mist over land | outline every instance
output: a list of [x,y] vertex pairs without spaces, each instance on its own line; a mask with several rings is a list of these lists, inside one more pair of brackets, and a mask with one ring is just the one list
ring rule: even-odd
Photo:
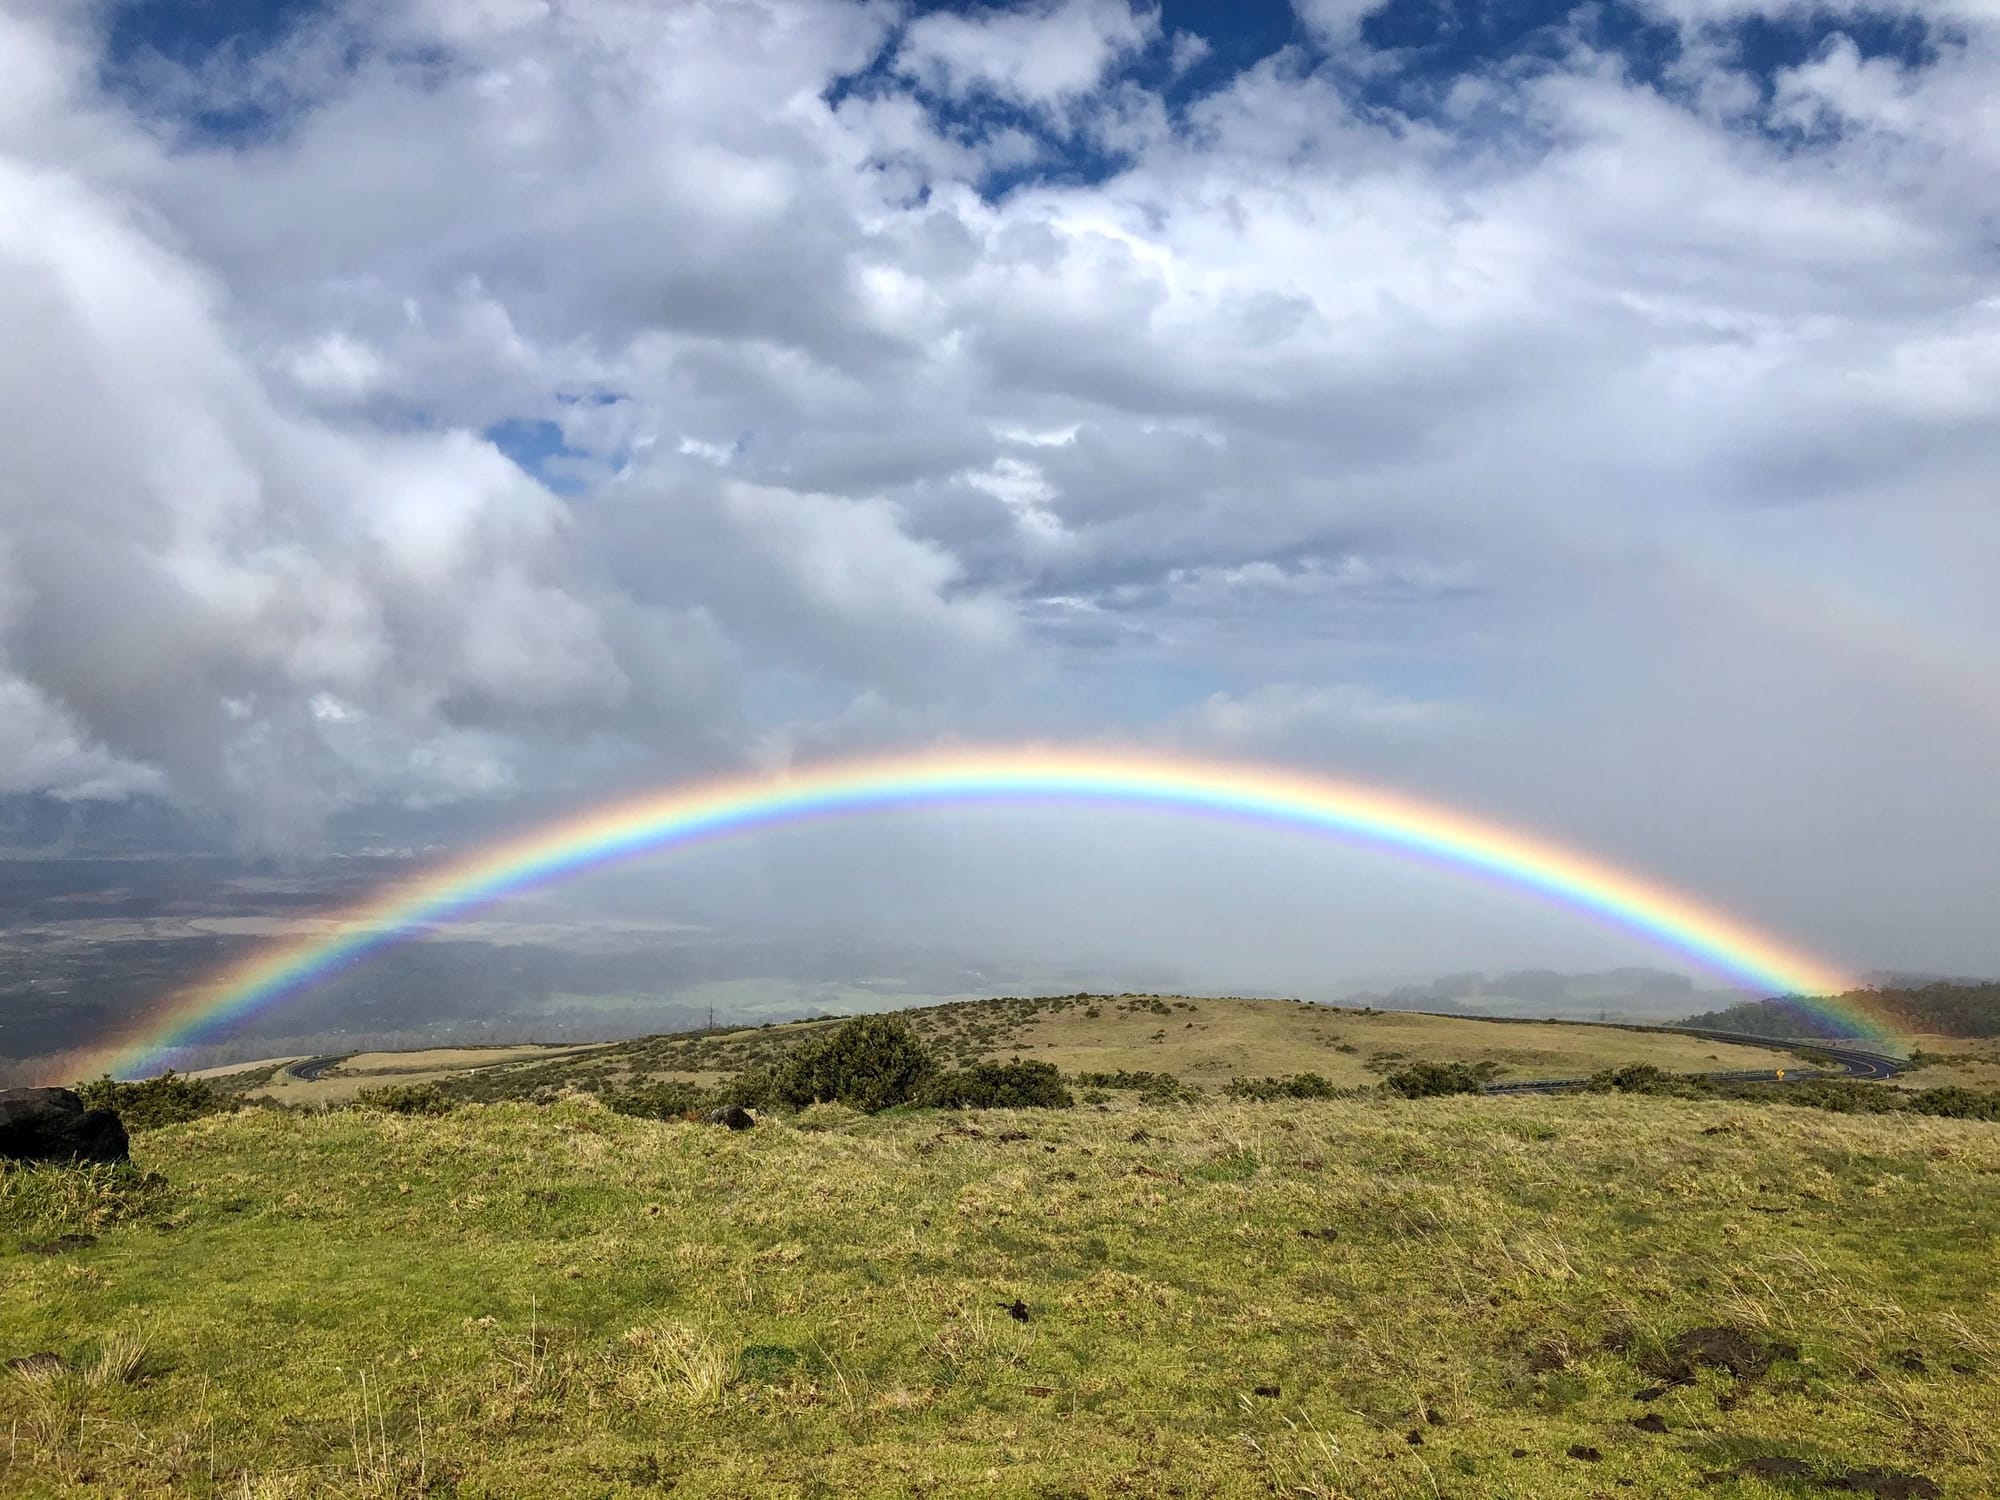
[[[277,1055],[433,1044],[585,1040],[923,1005],[944,999],[1104,990],[1275,995],[1462,1013],[1659,1021],[1745,996],[1659,968],[1627,966],[1567,975],[1545,967],[1437,976],[1343,970],[1336,955],[1359,947],[1353,913],[1366,907],[1341,879],[1305,899],[1332,938],[1323,970],[1298,964],[1300,913],[1279,912],[1248,935],[1216,870],[1145,880],[1115,856],[1045,875],[1039,902],[961,873],[943,880],[919,841],[899,860],[869,871],[847,901],[797,903],[781,867],[773,895],[766,851],[601,874],[583,884],[526,895],[426,931],[175,1056],[185,1068]],[[27,1077],[31,1058],[72,1049],[266,945],[332,934],[343,909],[430,869],[445,846],[393,849],[357,840],[350,850],[247,857],[159,813],[63,819],[43,807],[38,846],[36,808],[12,806],[14,846],[0,862],[0,907],[9,917],[0,946],[0,1058]],[[1157,936],[1153,902],[1176,901],[1176,939]],[[1013,930],[1023,910],[1041,917],[1029,931]],[[969,920],[965,904],[987,907],[986,920]]]

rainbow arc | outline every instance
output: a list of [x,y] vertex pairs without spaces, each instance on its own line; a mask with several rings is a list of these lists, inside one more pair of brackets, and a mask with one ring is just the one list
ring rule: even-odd
[[347,911],[321,934],[269,944],[138,1016],[72,1066],[132,1076],[159,1068],[176,1050],[295,996],[386,946],[490,903],[624,860],[812,821],[914,808],[1021,803],[1128,807],[1211,817],[1358,842],[1505,884],[1629,932],[1767,994],[1790,996],[1802,1010],[1880,1039],[1894,1028],[1851,993],[1853,982],[1839,967],[1686,895],[1543,838],[1382,789],[1267,768],[1125,754],[1022,750],[983,750],[861,760],[771,777],[735,777],[624,799],[446,862]]

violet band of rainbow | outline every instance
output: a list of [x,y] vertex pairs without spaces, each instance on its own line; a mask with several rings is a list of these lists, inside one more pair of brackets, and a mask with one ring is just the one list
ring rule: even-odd
[[140,1075],[174,1050],[296,995],[389,944],[486,904],[639,856],[821,819],[902,809],[1016,802],[1145,808],[1228,819],[1357,841],[1499,881],[1645,939],[1758,990],[1788,997],[1802,1010],[1875,1038],[1894,1029],[1852,994],[1853,980],[1837,966],[1683,894],[1535,835],[1385,790],[1271,768],[1114,753],[1023,750],[961,751],[845,762],[773,776],[734,777],[627,798],[455,858],[341,914],[336,932],[268,944],[141,1014],[84,1057],[85,1070]]

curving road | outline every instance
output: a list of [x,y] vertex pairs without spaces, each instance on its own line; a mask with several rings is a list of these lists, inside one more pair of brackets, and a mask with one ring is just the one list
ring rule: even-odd
[[304,1082],[316,1082],[329,1069],[347,1060],[352,1054],[318,1056],[305,1059],[287,1065],[283,1071],[292,1078]]
[[[1857,1048],[1832,1044],[1794,1042],[1744,1034],[1693,1028],[1659,1027],[1651,1029],[1741,1045],[1762,1047],[1791,1054],[1808,1054],[1823,1061],[1827,1066],[1722,1071],[1675,1075],[1680,1077],[1716,1081],[1752,1081],[1792,1083],[1831,1078],[1889,1080],[1902,1070],[1903,1064],[1895,1058]],[[1588,1086],[1588,1078],[1496,1082],[1486,1086],[1486,1093],[1544,1093],[1574,1090]]]

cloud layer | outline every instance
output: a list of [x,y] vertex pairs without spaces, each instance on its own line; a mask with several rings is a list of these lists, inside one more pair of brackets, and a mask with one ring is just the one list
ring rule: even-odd
[[1711,891],[1861,963],[2000,967],[1964,893],[1992,893],[1993,473],[2000,473],[1999,17],[1988,4],[1837,7],[1675,0],[1553,14],[1531,40],[1478,57],[1412,39],[1405,6],[1303,3],[1290,45],[1232,73],[1168,13],[1099,0],[919,14],[894,4],[355,0],[253,43],[193,52],[132,39],[118,9],[17,3],[1,21],[0,290],[0,704],[0,788],[102,798],[146,790],[228,813],[251,841],[300,839],[344,806],[576,798],[608,783],[948,736],[1144,741],[1326,767],[1531,822]]

